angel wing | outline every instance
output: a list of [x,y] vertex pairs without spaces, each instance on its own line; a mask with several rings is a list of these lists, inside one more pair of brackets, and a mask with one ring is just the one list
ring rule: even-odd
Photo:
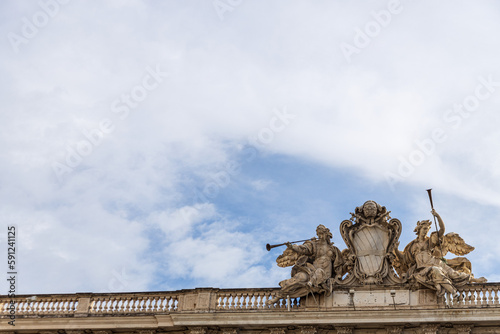
[[448,251],[456,255],[461,256],[465,255],[469,253],[475,249],[474,247],[467,244],[465,242],[460,236],[459,234],[453,232],[445,235],[443,239],[443,245],[442,243],[443,253],[443,257]]
[[277,259],[276,260],[278,266],[281,267],[287,267],[291,266],[295,264],[299,257],[299,254],[291,249],[292,248],[288,248],[284,250],[283,254],[279,255]]

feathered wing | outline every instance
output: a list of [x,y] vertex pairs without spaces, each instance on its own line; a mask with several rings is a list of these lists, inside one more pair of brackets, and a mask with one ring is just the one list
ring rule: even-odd
[[459,234],[451,232],[445,235],[443,239],[443,246],[442,244],[443,252],[443,257],[448,251],[456,255],[461,256],[465,255],[469,253],[475,249],[474,247],[469,245],[461,238]]
[[279,255],[277,259],[276,260],[278,266],[281,267],[288,267],[294,265],[299,257],[299,254],[291,249],[292,248],[288,248],[284,250],[283,254]]

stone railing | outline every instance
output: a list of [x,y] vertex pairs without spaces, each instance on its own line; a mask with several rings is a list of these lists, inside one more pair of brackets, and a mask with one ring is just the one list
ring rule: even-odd
[[[7,296],[0,296],[0,317],[8,317],[14,308],[16,316],[89,316],[103,314],[162,314],[185,312],[244,312],[250,310],[261,312],[286,311],[306,311],[322,309],[334,311],[348,308],[359,309],[364,306],[356,301],[357,294],[364,293],[366,298],[377,291],[361,287],[355,290],[335,291],[328,301],[324,298],[318,300],[310,298],[308,302],[299,298],[284,299],[273,305],[266,305],[266,301],[274,297],[279,290],[275,288],[249,289],[224,289],[202,288],[169,292],[122,293],[100,294],[85,293],[77,294],[45,295],[28,295],[16,296],[13,300]],[[424,306],[454,308],[467,308],[500,307],[499,299],[500,295],[500,283],[488,283],[466,285],[460,289],[461,297],[453,299],[448,296],[437,301],[431,301]],[[392,302],[388,296],[403,296],[413,293],[403,287],[398,287],[398,290],[381,290],[379,297],[388,299],[385,307],[414,307],[414,305]],[[427,295],[434,296],[434,292],[429,290]],[[408,301],[413,299],[408,297]]]
[[448,294],[447,293],[443,299],[443,303],[448,307],[455,308],[488,307],[500,307],[499,297],[500,297],[500,283],[488,283],[484,284],[472,284],[461,287],[458,290],[460,295],[457,299]]
[[271,310],[276,309],[281,310],[298,309],[300,306],[300,298],[293,298],[283,299],[271,306],[266,306],[266,301],[267,301],[275,297],[278,289],[249,290],[245,289],[239,290],[219,290],[217,293],[216,309],[225,311],[254,310],[262,309]]

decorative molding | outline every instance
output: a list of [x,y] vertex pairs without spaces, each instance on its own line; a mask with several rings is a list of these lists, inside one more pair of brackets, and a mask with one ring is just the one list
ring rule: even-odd
[[455,325],[454,327],[457,331],[457,334],[470,334],[472,330],[473,326],[474,325],[470,325],[463,324],[459,325]]
[[286,334],[286,328],[282,327],[275,327],[273,328],[269,328],[270,332],[270,334]]
[[390,327],[386,327],[387,333],[388,334],[402,334],[403,332],[403,326],[388,326]]
[[352,334],[353,332],[353,327],[335,327],[335,328],[337,332],[337,334]]
[[317,334],[317,327],[313,326],[304,326],[300,327],[301,334]]
[[208,331],[207,327],[189,327],[189,333],[192,334],[207,334]]
[[424,334],[438,334],[438,333],[440,326],[439,324],[424,324],[426,325],[421,325],[421,333]]
[[224,334],[238,334],[239,332],[239,328],[221,328],[221,332]]

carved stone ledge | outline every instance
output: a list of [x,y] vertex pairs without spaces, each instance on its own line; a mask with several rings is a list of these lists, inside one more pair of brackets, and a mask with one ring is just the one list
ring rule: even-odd
[[270,334],[286,334],[286,328],[282,327],[277,327],[275,328],[269,328],[270,332]]
[[421,326],[421,333],[424,334],[438,334],[440,326],[439,324],[426,324]]
[[65,333],[68,334],[84,334],[86,333],[85,330],[65,330]]
[[136,333],[141,334],[155,334],[156,332],[156,330],[138,330],[140,331],[136,331]]
[[353,327],[335,327],[335,328],[337,332],[337,334],[352,334],[353,332]]
[[92,333],[95,334],[112,334],[112,331],[110,330],[93,330]]
[[402,334],[403,332],[403,326],[389,326],[391,327],[386,327],[387,333],[388,334]]
[[317,334],[317,327],[313,326],[304,326],[300,327],[301,334]]
[[456,325],[453,327],[457,330],[457,334],[470,334],[472,330],[473,326],[474,325]]

